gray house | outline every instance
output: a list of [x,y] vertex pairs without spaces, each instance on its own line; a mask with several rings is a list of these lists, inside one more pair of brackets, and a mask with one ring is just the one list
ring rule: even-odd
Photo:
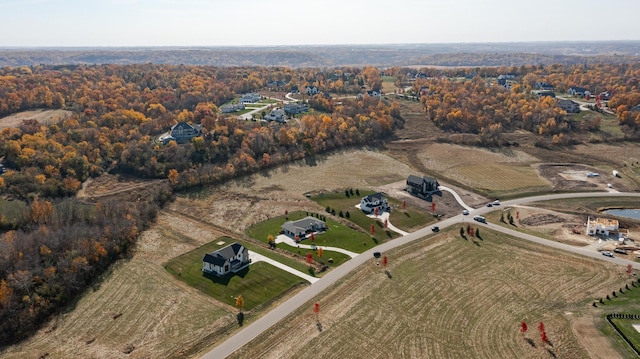
[[304,104],[292,103],[288,103],[290,104],[284,104],[284,111],[286,114],[293,115],[306,112],[309,110],[308,105]]
[[580,108],[579,104],[571,100],[567,100],[561,99],[557,101],[557,106],[569,113],[578,113],[580,112]]
[[213,274],[219,276],[223,276],[230,273],[235,273],[247,267],[250,263],[248,251],[242,244],[234,243],[215,251],[204,255],[202,272]]
[[421,178],[421,177],[410,175],[406,182],[407,186],[406,190],[411,194],[420,197],[426,197],[438,191],[439,184],[437,180],[433,178],[425,176]]
[[202,128],[200,124],[193,125],[186,122],[179,122],[179,123],[171,127],[169,133],[159,137],[163,144],[167,144],[171,141],[175,141],[178,143],[184,143],[188,142],[193,138],[202,135]]
[[301,219],[296,221],[288,221],[284,223],[281,227],[284,234],[294,239],[298,239],[299,240],[305,238],[307,234],[315,232],[319,232],[326,231],[327,229],[326,223],[320,220],[310,216]]
[[285,112],[281,109],[273,109],[275,110],[271,110],[269,114],[268,114],[263,118],[267,121],[274,121],[282,123],[286,122]]

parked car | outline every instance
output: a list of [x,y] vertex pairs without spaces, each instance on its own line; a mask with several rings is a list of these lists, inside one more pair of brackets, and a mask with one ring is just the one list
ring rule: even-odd
[[465,215],[469,215],[469,211],[467,210],[463,210],[462,214]]
[[612,253],[608,251],[604,251],[603,253],[602,251],[602,255],[613,258],[614,257],[613,253]]
[[489,203],[485,206],[487,207],[491,207],[494,205],[491,203]]
[[432,232],[439,232],[439,228],[438,226],[434,226],[431,228]]
[[474,220],[482,223],[486,223],[486,219],[485,217],[476,215],[476,216],[473,217]]
[[494,206],[496,206],[500,205],[500,201],[499,200],[495,200],[493,203]]

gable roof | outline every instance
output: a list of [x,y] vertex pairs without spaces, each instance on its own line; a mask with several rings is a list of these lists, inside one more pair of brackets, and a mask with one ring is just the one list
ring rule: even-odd
[[223,266],[226,262],[226,261],[235,256],[245,247],[238,243],[233,243],[218,250],[210,253],[205,254],[203,261],[218,266]]
[[413,175],[409,175],[409,176],[407,179],[407,184],[416,185],[421,185],[423,181],[424,180],[420,177]]
[[370,201],[374,199],[376,199],[379,201],[381,201],[384,197],[384,196],[381,192],[377,192],[379,193],[372,194],[364,197],[363,200]]
[[282,226],[283,229],[293,233],[304,231],[316,225],[326,226],[325,222],[319,220],[313,217],[309,216],[302,219],[295,221],[291,221],[285,222]]

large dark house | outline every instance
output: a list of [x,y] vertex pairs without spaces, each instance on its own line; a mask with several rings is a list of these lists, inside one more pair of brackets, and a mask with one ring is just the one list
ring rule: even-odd
[[413,195],[420,197],[426,197],[438,191],[439,183],[435,178],[425,176],[421,177],[410,175],[407,179],[406,183],[407,185],[407,191]]

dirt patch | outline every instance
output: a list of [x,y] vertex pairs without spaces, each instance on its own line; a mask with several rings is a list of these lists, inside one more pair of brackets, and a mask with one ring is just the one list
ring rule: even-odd
[[46,125],[52,123],[56,123],[73,115],[73,112],[65,110],[46,110],[42,109],[38,110],[25,111],[0,118],[0,129],[7,128],[16,128],[21,125],[24,120],[35,119],[41,124]]
[[547,213],[543,214],[538,214],[529,216],[520,220],[520,223],[529,226],[539,226],[566,222],[566,219],[552,214]]
[[[552,183],[554,191],[580,191],[607,190],[607,183],[615,182],[613,176],[595,167],[581,164],[553,163],[537,164],[537,169],[541,176],[545,178]],[[587,174],[599,174],[593,177],[588,177]],[[623,189],[618,186],[621,191]]]
[[122,195],[127,195],[132,191],[136,190],[136,196],[142,196],[145,189],[162,183],[166,181],[160,179],[152,180],[137,178],[120,176],[108,174],[105,174],[99,177],[87,179],[83,184],[81,189],[78,191],[77,196],[80,199],[89,199],[93,200],[102,197]]

